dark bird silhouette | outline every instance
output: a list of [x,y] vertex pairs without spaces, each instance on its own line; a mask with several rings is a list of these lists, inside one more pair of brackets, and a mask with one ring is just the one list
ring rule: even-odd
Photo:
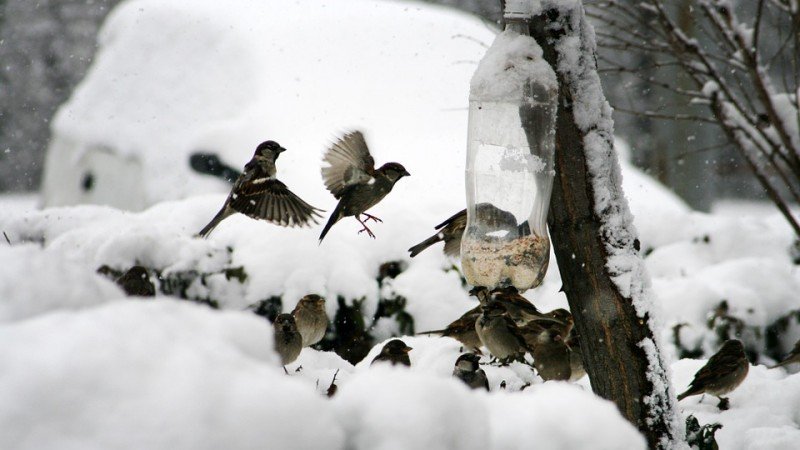
[[303,347],[302,337],[298,329],[294,317],[290,314],[285,313],[278,315],[274,323],[274,332],[275,348],[281,359],[281,362],[284,366],[296,360],[300,353]]
[[407,366],[410,366],[410,359],[408,353],[413,349],[407,346],[404,342],[398,339],[393,339],[384,345],[380,353],[372,360],[371,366],[378,362],[389,362],[393,365],[399,364]]
[[786,357],[780,362],[770,367],[771,369],[784,366],[792,363],[796,363],[800,362],[800,340],[798,340],[794,346],[794,347]]
[[[365,222],[371,219],[377,222],[379,218],[365,212],[380,202],[392,189],[398,180],[411,174],[400,164],[395,162],[388,162],[376,170],[373,160],[361,131],[353,131],[346,134],[329,148],[324,155],[324,161],[329,165],[322,168],[322,177],[326,187],[339,202],[331,215],[318,240],[321,242],[334,224],[345,217],[353,216],[363,227],[358,233],[365,232],[374,239],[374,234],[367,226]],[[363,221],[361,215],[366,217]]]
[[253,158],[244,166],[244,172],[237,178],[229,195],[220,211],[198,234],[202,237],[207,236],[221,221],[238,212],[246,215],[250,218],[264,220],[284,227],[307,226],[310,222],[317,223],[317,219],[323,211],[310,205],[289,190],[286,185],[276,178],[276,161],[281,152],[287,150],[274,141],[265,141],[256,148]]
[[711,357],[708,361],[695,375],[688,389],[677,397],[679,401],[687,397],[707,393],[720,398],[719,408],[723,410],[728,409],[728,399],[722,396],[736,389],[745,379],[749,370],[749,365],[742,342],[738,340],[730,340],[725,342],[718,352]]
[[137,296],[150,297],[155,296],[156,292],[155,286],[149,277],[147,269],[141,266],[137,265],[132,267],[118,278],[115,281],[125,292],[128,296]]
[[473,389],[484,389],[489,390],[489,386],[487,377],[484,371],[479,366],[479,356],[472,353],[465,353],[458,358],[455,364],[453,375],[464,382],[468,386]]
[[435,330],[417,333],[419,335],[437,334],[441,336],[450,337],[459,341],[468,349],[479,349],[482,345],[475,328],[475,323],[481,312],[479,305],[463,314],[462,316],[451,323],[441,330]]

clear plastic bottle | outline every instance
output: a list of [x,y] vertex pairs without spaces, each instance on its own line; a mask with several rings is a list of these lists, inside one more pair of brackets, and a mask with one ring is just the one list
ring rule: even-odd
[[[462,269],[469,284],[491,288],[513,286],[522,291],[535,287],[541,283],[548,266],[550,246],[546,223],[554,174],[555,120],[557,105],[557,86],[554,73],[541,58],[541,51],[532,38],[515,33],[513,22],[498,38],[481,63],[472,82],[470,98],[466,184],[468,220],[461,247]],[[520,50],[532,45],[529,55]]]

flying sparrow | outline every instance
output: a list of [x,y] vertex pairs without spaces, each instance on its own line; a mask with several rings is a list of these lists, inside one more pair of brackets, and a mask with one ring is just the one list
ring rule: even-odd
[[794,347],[786,357],[780,362],[770,367],[770,369],[784,366],[792,363],[796,363],[800,362],[800,340],[798,340]]
[[412,348],[407,346],[404,342],[398,339],[393,339],[384,345],[380,353],[372,360],[371,366],[378,362],[390,362],[393,366],[397,364],[401,364],[406,366],[410,366],[410,359],[408,353]]
[[141,266],[137,265],[132,267],[118,278],[115,281],[125,292],[128,296],[141,296],[150,297],[155,296],[156,291],[155,286],[149,277],[147,269]]
[[501,360],[521,359],[528,348],[524,338],[516,323],[509,317],[503,304],[496,301],[490,301],[481,306],[481,313],[476,322],[475,327],[479,339],[492,355]]
[[290,314],[284,313],[277,316],[274,323],[274,333],[275,347],[281,359],[282,365],[286,365],[296,360],[300,353],[303,347],[302,336],[298,330],[294,317]]
[[450,337],[462,343],[467,349],[479,349],[481,346],[481,341],[478,337],[478,333],[475,330],[475,322],[481,314],[481,306],[476,306],[463,314],[462,316],[452,322],[442,330],[425,331],[417,334],[436,334],[443,336]]
[[303,347],[310,346],[320,341],[324,336],[327,329],[328,322],[328,318],[325,307],[325,298],[315,294],[310,294],[301,298],[294,309],[291,313],[295,320],[303,341]]
[[[365,212],[383,199],[392,189],[397,181],[403,177],[410,175],[401,164],[394,162],[387,163],[375,170],[373,160],[361,131],[353,131],[346,134],[336,142],[325,152],[324,161],[329,165],[322,168],[322,177],[327,188],[339,202],[330,217],[319,238],[321,242],[332,226],[342,218],[352,216],[364,227],[358,233],[366,231],[369,237],[376,237],[364,222],[370,219],[380,222],[380,219]],[[367,217],[363,222],[360,218],[361,214]]]
[[688,389],[677,397],[679,401],[687,397],[707,393],[720,398],[719,408],[723,410],[728,409],[729,400],[722,396],[732,391],[740,385],[748,374],[749,365],[742,342],[734,339],[726,341],[717,353],[712,356],[708,361],[695,375]]
[[276,178],[276,161],[281,152],[287,150],[274,141],[265,141],[256,148],[253,158],[244,166],[244,172],[237,178],[229,195],[220,211],[198,234],[202,237],[206,236],[224,219],[238,212],[246,215],[251,218],[264,220],[282,226],[291,227],[309,225],[309,222],[317,223],[317,219],[323,211],[310,205],[289,190],[286,185]]
[[541,332],[538,336],[534,347],[532,353],[534,360],[533,364],[541,378],[546,381],[553,380],[569,380],[571,375],[570,352],[561,335],[555,329],[548,329]]
[[457,360],[454,367],[453,376],[463,381],[472,389],[484,389],[489,390],[488,380],[484,370],[479,367],[479,356],[472,353],[463,353]]

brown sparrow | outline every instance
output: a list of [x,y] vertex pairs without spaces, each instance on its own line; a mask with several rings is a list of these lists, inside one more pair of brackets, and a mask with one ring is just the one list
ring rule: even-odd
[[450,337],[459,341],[468,349],[479,349],[482,345],[476,331],[475,323],[481,312],[479,306],[466,312],[458,319],[454,321],[441,330],[437,330],[422,332],[416,334],[436,334],[447,337]]
[[570,381],[577,381],[587,374],[583,364],[581,347],[577,336],[572,336],[567,342],[570,352]]
[[679,401],[687,397],[707,393],[720,398],[719,408],[723,410],[728,409],[728,399],[721,397],[734,390],[745,380],[749,370],[749,365],[742,342],[734,339],[726,341],[719,351],[711,357],[708,361],[695,375],[688,389],[677,397]]
[[465,209],[455,214],[434,228],[439,231],[434,235],[414,246],[408,249],[412,258],[432,245],[444,241],[444,253],[449,256],[456,257],[460,256],[461,239],[467,223],[467,213]]
[[784,366],[792,363],[796,363],[800,362],[800,340],[798,340],[794,347],[784,359],[780,362],[770,367],[770,369]]
[[536,344],[533,348],[532,355],[534,359],[533,363],[540,377],[545,381],[554,380],[569,380],[571,375],[570,352],[561,335],[555,329],[550,329],[541,331],[536,340]]
[[[364,212],[382,200],[402,177],[410,175],[401,164],[394,162],[387,163],[375,170],[373,160],[361,131],[353,131],[346,134],[336,142],[325,153],[324,160],[329,165],[322,168],[322,177],[327,188],[339,202],[330,217],[319,238],[321,242],[332,226],[342,218],[352,216],[364,227],[358,233],[365,231],[372,238],[376,237],[364,222],[367,220],[381,221],[380,219]],[[363,214],[366,218],[363,222],[360,217]]]
[[477,320],[475,326],[477,334],[482,343],[492,355],[501,360],[520,359],[524,357],[524,353],[528,350],[525,340],[516,323],[509,317],[503,304],[495,301],[490,301],[481,306],[481,314]]
[[454,367],[453,376],[463,381],[472,389],[484,389],[489,390],[488,380],[486,374],[479,366],[479,356],[472,353],[463,353],[457,360]]
[[483,304],[490,300],[502,304],[507,312],[508,316],[518,324],[524,324],[532,320],[542,318],[543,314],[531,303],[518,292],[516,288],[510,287],[500,289],[496,289],[489,293],[482,287],[471,289],[470,294],[478,297],[479,301]]
[[256,148],[253,158],[244,166],[244,171],[235,182],[231,191],[222,208],[206,227],[197,234],[204,238],[224,219],[238,212],[246,215],[251,218],[264,220],[285,227],[306,226],[310,222],[317,223],[317,219],[323,211],[310,205],[289,190],[286,185],[276,178],[276,161],[280,153],[287,150],[274,141],[265,141]]
[[302,342],[302,337],[299,332],[294,317],[290,314],[284,313],[277,316],[274,323],[274,332],[275,348],[281,359],[281,362],[284,366],[296,360],[300,353],[303,347]]
[[554,329],[562,338],[566,339],[569,337],[574,325],[574,320],[572,314],[565,309],[561,308],[543,314],[540,318],[530,320],[545,328]]
[[137,265],[132,267],[118,278],[115,281],[125,292],[128,296],[141,296],[150,297],[155,296],[156,291],[155,286],[149,277],[147,269],[141,266]]
[[372,360],[371,366],[378,362],[390,362],[393,366],[397,364],[401,364],[406,366],[410,366],[410,359],[408,353],[412,348],[407,346],[404,342],[398,339],[393,339],[383,346],[381,352]]
[[325,335],[328,323],[328,318],[325,307],[325,298],[315,294],[310,294],[301,298],[294,309],[291,313],[295,320],[303,341],[303,347],[310,346],[320,341]]

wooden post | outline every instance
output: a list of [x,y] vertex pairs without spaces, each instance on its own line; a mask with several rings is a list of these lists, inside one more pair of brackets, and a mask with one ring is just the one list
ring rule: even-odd
[[[683,440],[683,430],[663,360],[659,354],[647,307],[649,288],[624,196],[619,185],[618,166],[613,148],[613,123],[597,77],[594,37],[586,22],[581,3],[573,9],[552,8],[533,18],[528,29],[543,49],[544,59],[555,69],[559,83],[559,101],[556,125],[556,173],[548,221],[555,254],[566,294],[580,339],[585,367],[595,393],[615,403],[622,414],[644,434],[650,448],[671,448]],[[593,173],[599,157],[607,159],[610,174]],[[587,123],[587,106],[593,108],[588,115],[599,119],[593,123]],[[619,264],[620,259],[628,263],[629,273],[624,273],[624,264]]]

